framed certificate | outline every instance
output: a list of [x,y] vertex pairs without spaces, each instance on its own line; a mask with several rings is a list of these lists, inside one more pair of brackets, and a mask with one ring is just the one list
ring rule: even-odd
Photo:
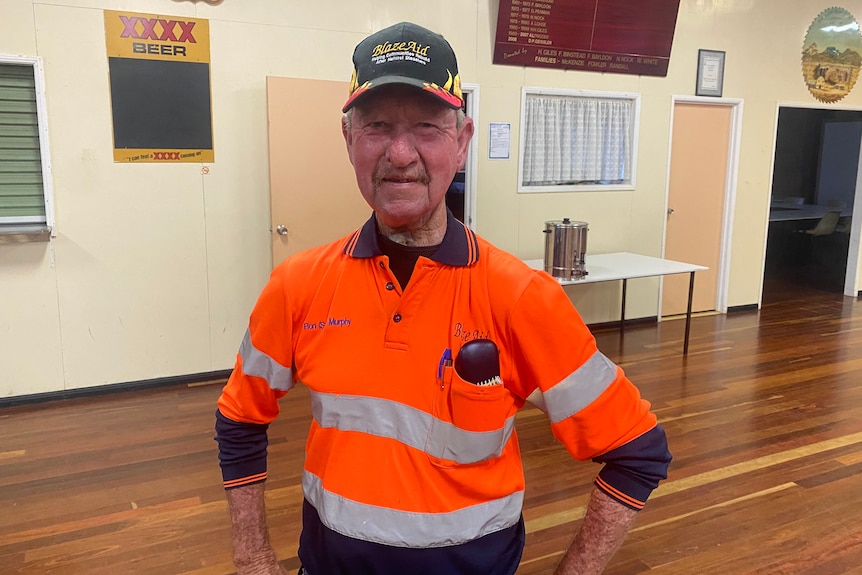
[[720,51],[700,49],[698,52],[698,58],[696,92],[696,96],[705,96],[722,97],[723,84],[725,61],[725,51]]

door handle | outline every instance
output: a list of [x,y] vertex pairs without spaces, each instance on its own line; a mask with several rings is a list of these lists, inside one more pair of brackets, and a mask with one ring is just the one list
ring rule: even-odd
[[668,208],[667,210],[667,214],[670,215],[674,213],[674,209],[672,208]]
[[276,231],[279,235],[286,236],[288,233],[287,227],[283,225],[279,225],[278,227],[277,225]]

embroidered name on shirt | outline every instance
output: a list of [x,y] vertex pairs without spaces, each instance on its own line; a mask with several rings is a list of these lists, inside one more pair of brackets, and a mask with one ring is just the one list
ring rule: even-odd
[[334,327],[350,327],[351,323],[351,319],[347,318],[329,318],[326,320],[315,323],[313,322],[304,322],[302,329],[306,331],[310,331],[314,330],[319,331],[324,330],[327,326]]
[[453,336],[465,343],[475,339],[490,339],[490,330],[475,329],[471,330],[463,325],[463,324],[459,322],[455,324],[453,331]]

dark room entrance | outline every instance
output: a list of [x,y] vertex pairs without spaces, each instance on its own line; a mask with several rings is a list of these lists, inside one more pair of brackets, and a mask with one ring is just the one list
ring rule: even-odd
[[844,292],[851,232],[853,207],[857,200],[857,176],[862,138],[862,111],[783,107],[779,111],[764,277],[763,300],[769,300],[771,291],[784,291],[795,287],[840,293]]

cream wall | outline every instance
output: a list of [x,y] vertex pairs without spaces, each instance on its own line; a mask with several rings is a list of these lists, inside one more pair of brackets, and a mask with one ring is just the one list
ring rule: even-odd
[[[651,255],[661,255],[672,95],[692,95],[698,47],[727,51],[724,96],[745,99],[740,169],[733,232],[729,306],[759,302],[777,102],[811,104],[799,67],[802,39],[813,17],[832,4],[824,1],[682,0],[668,77],[658,78],[500,66],[490,64],[498,1],[484,0],[401,1],[343,0],[225,0],[218,6],[176,0],[3,0],[0,22],[0,54],[42,56],[45,68],[57,235],[50,243],[0,245],[0,398],[225,369],[231,367],[250,309],[270,270],[265,78],[269,75],[336,80],[349,80],[352,47],[369,32],[400,20],[414,20],[446,35],[458,52],[463,81],[480,85],[477,230],[491,241],[525,258],[542,257],[544,221],[569,216],[590,222],[590,253],[629,250]],[[210,21],[213,116],[216,161],[204,176],[199,165],[134,165],[113,163],[107,67],[102,12],[107,9],[204,18]],[[635,92],[642,94],[638,186],[634,192],[547,194],[516,193],[521,88],[525,86]],[[609,321],[618,316],[618,286],[579,287],[570,293],[588,322]],[[657,280],[641,280],[630,287],[628,317],[656,315]],[[512,123],[512,160],[487,160],[488,123]],[[836,106],[862,107],[862,87]],[[846,7],[862,17],[862,5]]]

